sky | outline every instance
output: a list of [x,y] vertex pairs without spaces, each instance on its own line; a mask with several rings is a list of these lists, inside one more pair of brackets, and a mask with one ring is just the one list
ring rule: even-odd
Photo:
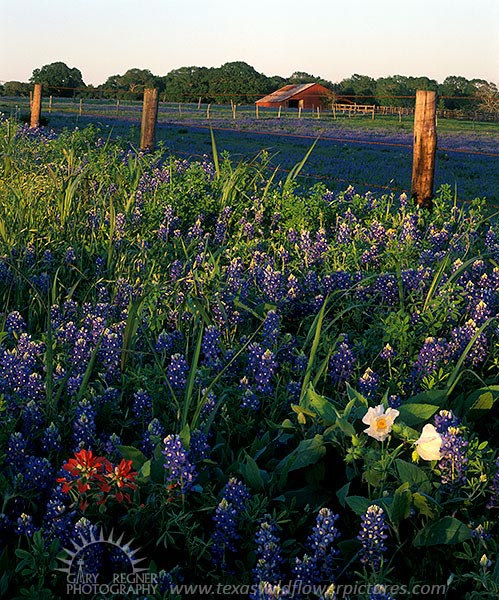
[[441,82],[450,75],[484,79],[499,84],[499,2],[495,0],[248,0],[36,0],[0,0],[0,81],[28,81],[35,69],[59,60],[79,69],[86,84],[100,85],[111,75],[121,75],[131,68],[149,69],[153,74],[161,76],[174,69],[186,66],[218,67],[227,62],[244,61],[266,75],[288,77],[295,71],[303,71],[336,83],[357,73],[375,78],[395,75],[427,76]]

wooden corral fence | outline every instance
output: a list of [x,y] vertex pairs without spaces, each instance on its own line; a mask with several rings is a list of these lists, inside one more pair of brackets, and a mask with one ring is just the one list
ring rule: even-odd
[[357,115],[362,115],[371,114],[373,120],[375,115],[376,105],[351,104],[333,103],[332,106],[332,110],[334,118],[336,118],[336,115],[339,111],[343,114],[348,114],[349,117]]

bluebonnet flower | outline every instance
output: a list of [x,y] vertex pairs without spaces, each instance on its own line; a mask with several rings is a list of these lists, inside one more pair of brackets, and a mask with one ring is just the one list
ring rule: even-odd
[[336,237],[336,242],[339,244],[347,244],[351,243],[352,239],[352,231],[351,227],[349,223],[342,220],[338,225]]
[[[254,576],[254,580],[256,584],[267,583],[274,585],[280,581],[282,576],[281,571],[283,560],[281,553],[280,541],[277,535],[277,527],[268,515],[265,520],[260,524],[256,534],[255,539],[257,546],[256,552],[257,562],[253,570]],[[261,598],[263,596],[253,595],[250,597],[254,600]]]
[[365,372],[360,378],[357,385],[359,392],[367,398],[372,398],[376,395],[379,383],[379,375],[373,371],[368,367]]
[[204,399],[204,402],[200,412],[200,419],[201,423],[205,423],[215,409],[216,405],[216,397],[213,391],[211,389],[206,396],[206,389],[202,389],[202,395]]
[[316,233],[315,237],[315,241],[311,249],[309,254],[310,262],[315,263],[321,261],[326,253],[327,253],[329,248],[328,241],[325,229],[321,227]]
[[235,507],[241,513],[244,509],[247,501],[251,496],[245,484],[240,481],[237,478],[231,477],[225,486],[223,492],[223,497]]
[[306,291],[308,296],[312,296],[319,295],[320,289],[320,282],[316,271],[312,270],[308,270],[305,275],[302,286]]
[[165,435],[165,429],[157,418],[153,418],[149,424],[146,431],[144,432],[141,445],[141,448],[145,455],[150,456],[154,450],[157,445]]
[[418,215],[415,213],[408,213],[404,218],[401,229],[400,230],[399,239],[401,243],[417,244],[421,239],[422,235],[418,227]]
[[14,531],[19,535],[25,535],[29,537],[33,536],[35,532],[35,528],[33,524],[33,517],[30,515],[23,512],[18,518]]
[[303,558],[295,557],[295,561],[292,570],[295,580],[300,582],[304,585],[309,585],[317,583],[318,580],[317,567],[314,557],[304,554]]
[[239,387],[243,392],[240,404],[241,408],[248,409],[255,411],[259,409],[260,405],[260,401],[248,381],[248,377],[244,376],[239,383]]
[[402,403],[402,400],[400,396],[396,394],[392,394],[388,396],[388,407],[396,409],[400,407]]
[[413,374],[417,377],[422,377],[434,373],[439,367],[439,366],[448,362],[449,356],[449,347],[445,339],[441,338],[427,337],[423,345],[413,366]]
[[333,573],[333,563],[334,557],[338,555],[339,551],[336,547],[336,542],[340,534],[335,524],[339,516],[333,513],[329,508],[323,508],[319,511],[312,534],[308,537],[308,543],[316,569],[316,573],[321,580],[331,580]]
[[170,281],[174,282],[176,281],[182,276],[183,272],[183,264],[179,259],[175,259],[170,266]]
[[118,459],[119,455],[117,454],[118,450],[118,446],[122,445],[122,441],[119,435],[113,432],[109,435],[105,434],[101,435],[101,439],[103,450],[106,456],[111,457],[114,453]]
[[484,324],[487,319],[489,319],[495,315],[495,307],[493,308],[487,304],[482,300],[480,300],[470,308],[470,316],[474,323],[476,323],[479,327]]
[[434,421],[435,427],[438,433],[442,435],[445,434],[450,427],[458,427],[459,423],[458,417],[453,414],[451,410],[440,410],[434,417]]
[[301,392],[302,384],[298,382],[294,381],[289,381],[286,387],[288,398],[288,403],[296,403],[299,399]]
[[486,541],[492,538],[492,534],[490,532],[491,523],[487,522],[484,524],[480,524],[475,527],[472,531],[472,537],[481,541]]
[[238,521],[241,513],[244,511],[246,503],[250,496],[249,492],[244,484],[235,478],[231,478],[224,487],[222,499],[216,509],[213,519],[215,527],[211,537],[213,542],[211,551],[214,564],[225,570],[232,571],[229,565],[230,559],[230,555],[236,551],[236,543],[240,536],[238,532]]
[[60,432],[58,427],[52,421],[49,426],[45,429],[43,434],[41,438],[41,443],[43,448],[47,451],[51,451],[58,452],[62,447],[62,442]]
[[6,455],[6,462],[17,471],[21,470],[26,460],[28,443],[24,436],[21,432],[15,432],[10,435]]
[[258,586],[258,588],[256,592],[250,596],[251,600],[274,600],[286,598],[291,597],[291,593],[287,585],[281,587],[281,583],[274,584],[267,582],[261,582]]
[[302,292],[302,287],[299,282],[298,278],[294,274],[290,274],[287,279],[286,286],[287,289],[286,296],[288,300],[297,300],[301,296]]
[[271,394],[273,389],[271,382],[272,377],[275,373],[278,366],[274,353],[269,348],[263,352],[257,365],[256,371],[254,376],[256,384],[256,391],[265,394]]
[[165,457],[164,467],[167,471],[168,490],[179,489],[180,493],[184,494],[191,489],[197,476],[197,472],[195,467],[191,462],[189,453],[184,447],[179,435],[170,434],[164,440],[165,449],[162,452]]
[[347,335],[344,333],[342,340],[338,345],[335,352],[332,355],[329,361],[329,373],[334,385],[339,385],[349,380],[352,376],[354,371],[356,359],[352,349]]
[[212,537],[212,545],[211,549],[212,559],[215,565],[225,571],[232,572],[228,562],[230,554],[236,551],[236,542],[240,536],[237,530],[237,523],[238,513],[237,509],[224,498],[222,498],[215,511],[213,518],[215,524],[215,528]]
[[148,393],[144,390],[141,389],[133,393],[133,398],[132,413],[137,420],[141,421],[145,421],[149,422],[152,418],[152,411],[153,407],[152,403],[152,399]]
[[154,349],[158,352],[164,352],[167,354],[171,354],[176,344],[182,340],[183,336],[182,332],[178,330],[171,331],[173,332],[161,331],[159,335]]
[[24,432],[28,435],[32,432],[38,430],[42,428],[44,423],[44,415],[42,410],[38,403],[31,399],[24,407],[22,415],[22,428]]
[[184,389],[187,382],[186,376],[189,368],[184,356],[179,353],[171,355],[171,359],[167,369],[167,378],[174,391],[180,391]]
[[441,457],[438,465],[441,475],[441,481],[444,492],[455,491],[466,482],[466,476],[468,461],[466,454],[468,443],[462,435],[459,425],[459,420],[451,411],[441,410],[434,418],[435,426],[442,439],[442,443],[440,451]]
[[12,311],[7,315],[4,328],[7,333],[12,334],[16,334],[18,335],[26,332],[27,326],[25,321],[21,314],[17,311]]
[[395,351],[391,346],[389,343],[385,344],[385,345],[380,353],[380,357],[385,360],[389,360],[393,359],[395,355]]
[[264,347],[271,348],[276,345],[280,331],[281,323],[281,317],[277,311],[273,310],[269,310],[264,320],[262,327],[262,344]]
[[76,254],[73,247],[69,246],[66,250],[65,254],[64,259],[65,264],[68,265],[75,263],[77,259]]
[[202,343],[203,365],[215,369],[221,366],[221,335],[219,329],[213,325],[209,325],[203,333]]
[[[451,329],[449,345],[451,356],[455,359],[462,355],[468,344],[473,338],[478,331],[477,324],[471,319],[462,326]],[[475,367],[484,362],[488,355],[488,341],[486,335],[482,332],[477,337],[466,357],[465,364],[470,364]]]
[[204,220],[204,216],[201,212],[197,217],[193,225],[189,228],[186,236],[188,241],[195,239],[203,239],[204,231],[202,225]]
[[170,594],[172,586],[180,584],[184,579],[180,573],[180,568],[178,565],[172,569],[168,572],[163,569],[158,572],[157,580],[158,592],[161,594]]
[[210,453],[210,446],[208,442],[208,435],[200,430],[193,430],[191,433],[189,447],[189,452],[192,462],[198,462],[204,460],[208,458]]
[[495,464],[496,470],[493,477],[491,484],[491,495],[490,499],[487,504],[487,509],[498,508],[499,506],[499,457],[498,457]]
[[363,564],[371,566],[375,572],[379,571],[386,548],[385,541],[387,537],[388,526],[385,520],[385,515],[383,509],[376,505],[370,505],[362,519],[361,528],[358,537],[362,545],[360,552],[360,559]]
[[284,282],[283,276],[281,272],[273,268],[271,264],[267,264],[260,277],[260,285],[266,301],[273,302],[278,302],[282,299]]
[[370,593],[369,600],[396,600],[395,597],[390,594],[387,590],[385,585],[381,584],[375,584],[373,588]]
[[81,400],[76,408],[73,424],[73,436],[75,452],[83,448],[91,448],[94,442],[96,431],[96,423],[95,425],[96,412],[90,400],[86,399]]

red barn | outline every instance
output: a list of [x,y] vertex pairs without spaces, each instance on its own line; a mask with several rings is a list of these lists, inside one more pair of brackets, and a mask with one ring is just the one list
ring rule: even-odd
[[256,101],[256,105],[260,107],[270,107],[276,108],[280,107],[289,108],[313,109],[317,107],[323,108],[330,107],[331,101],[326,99],[331,95],[331,91],[325,87],[317,83],[308,83],[304,84],[287,85],[276,91]]

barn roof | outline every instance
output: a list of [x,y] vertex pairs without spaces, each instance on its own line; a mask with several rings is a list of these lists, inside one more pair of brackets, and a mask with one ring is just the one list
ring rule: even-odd
[[319,84],[313,83],[299,84],[293,84],[287,85],[272,93],[264,97],[256,102],[271,102],[280,103],[288,100],[298,93]]

